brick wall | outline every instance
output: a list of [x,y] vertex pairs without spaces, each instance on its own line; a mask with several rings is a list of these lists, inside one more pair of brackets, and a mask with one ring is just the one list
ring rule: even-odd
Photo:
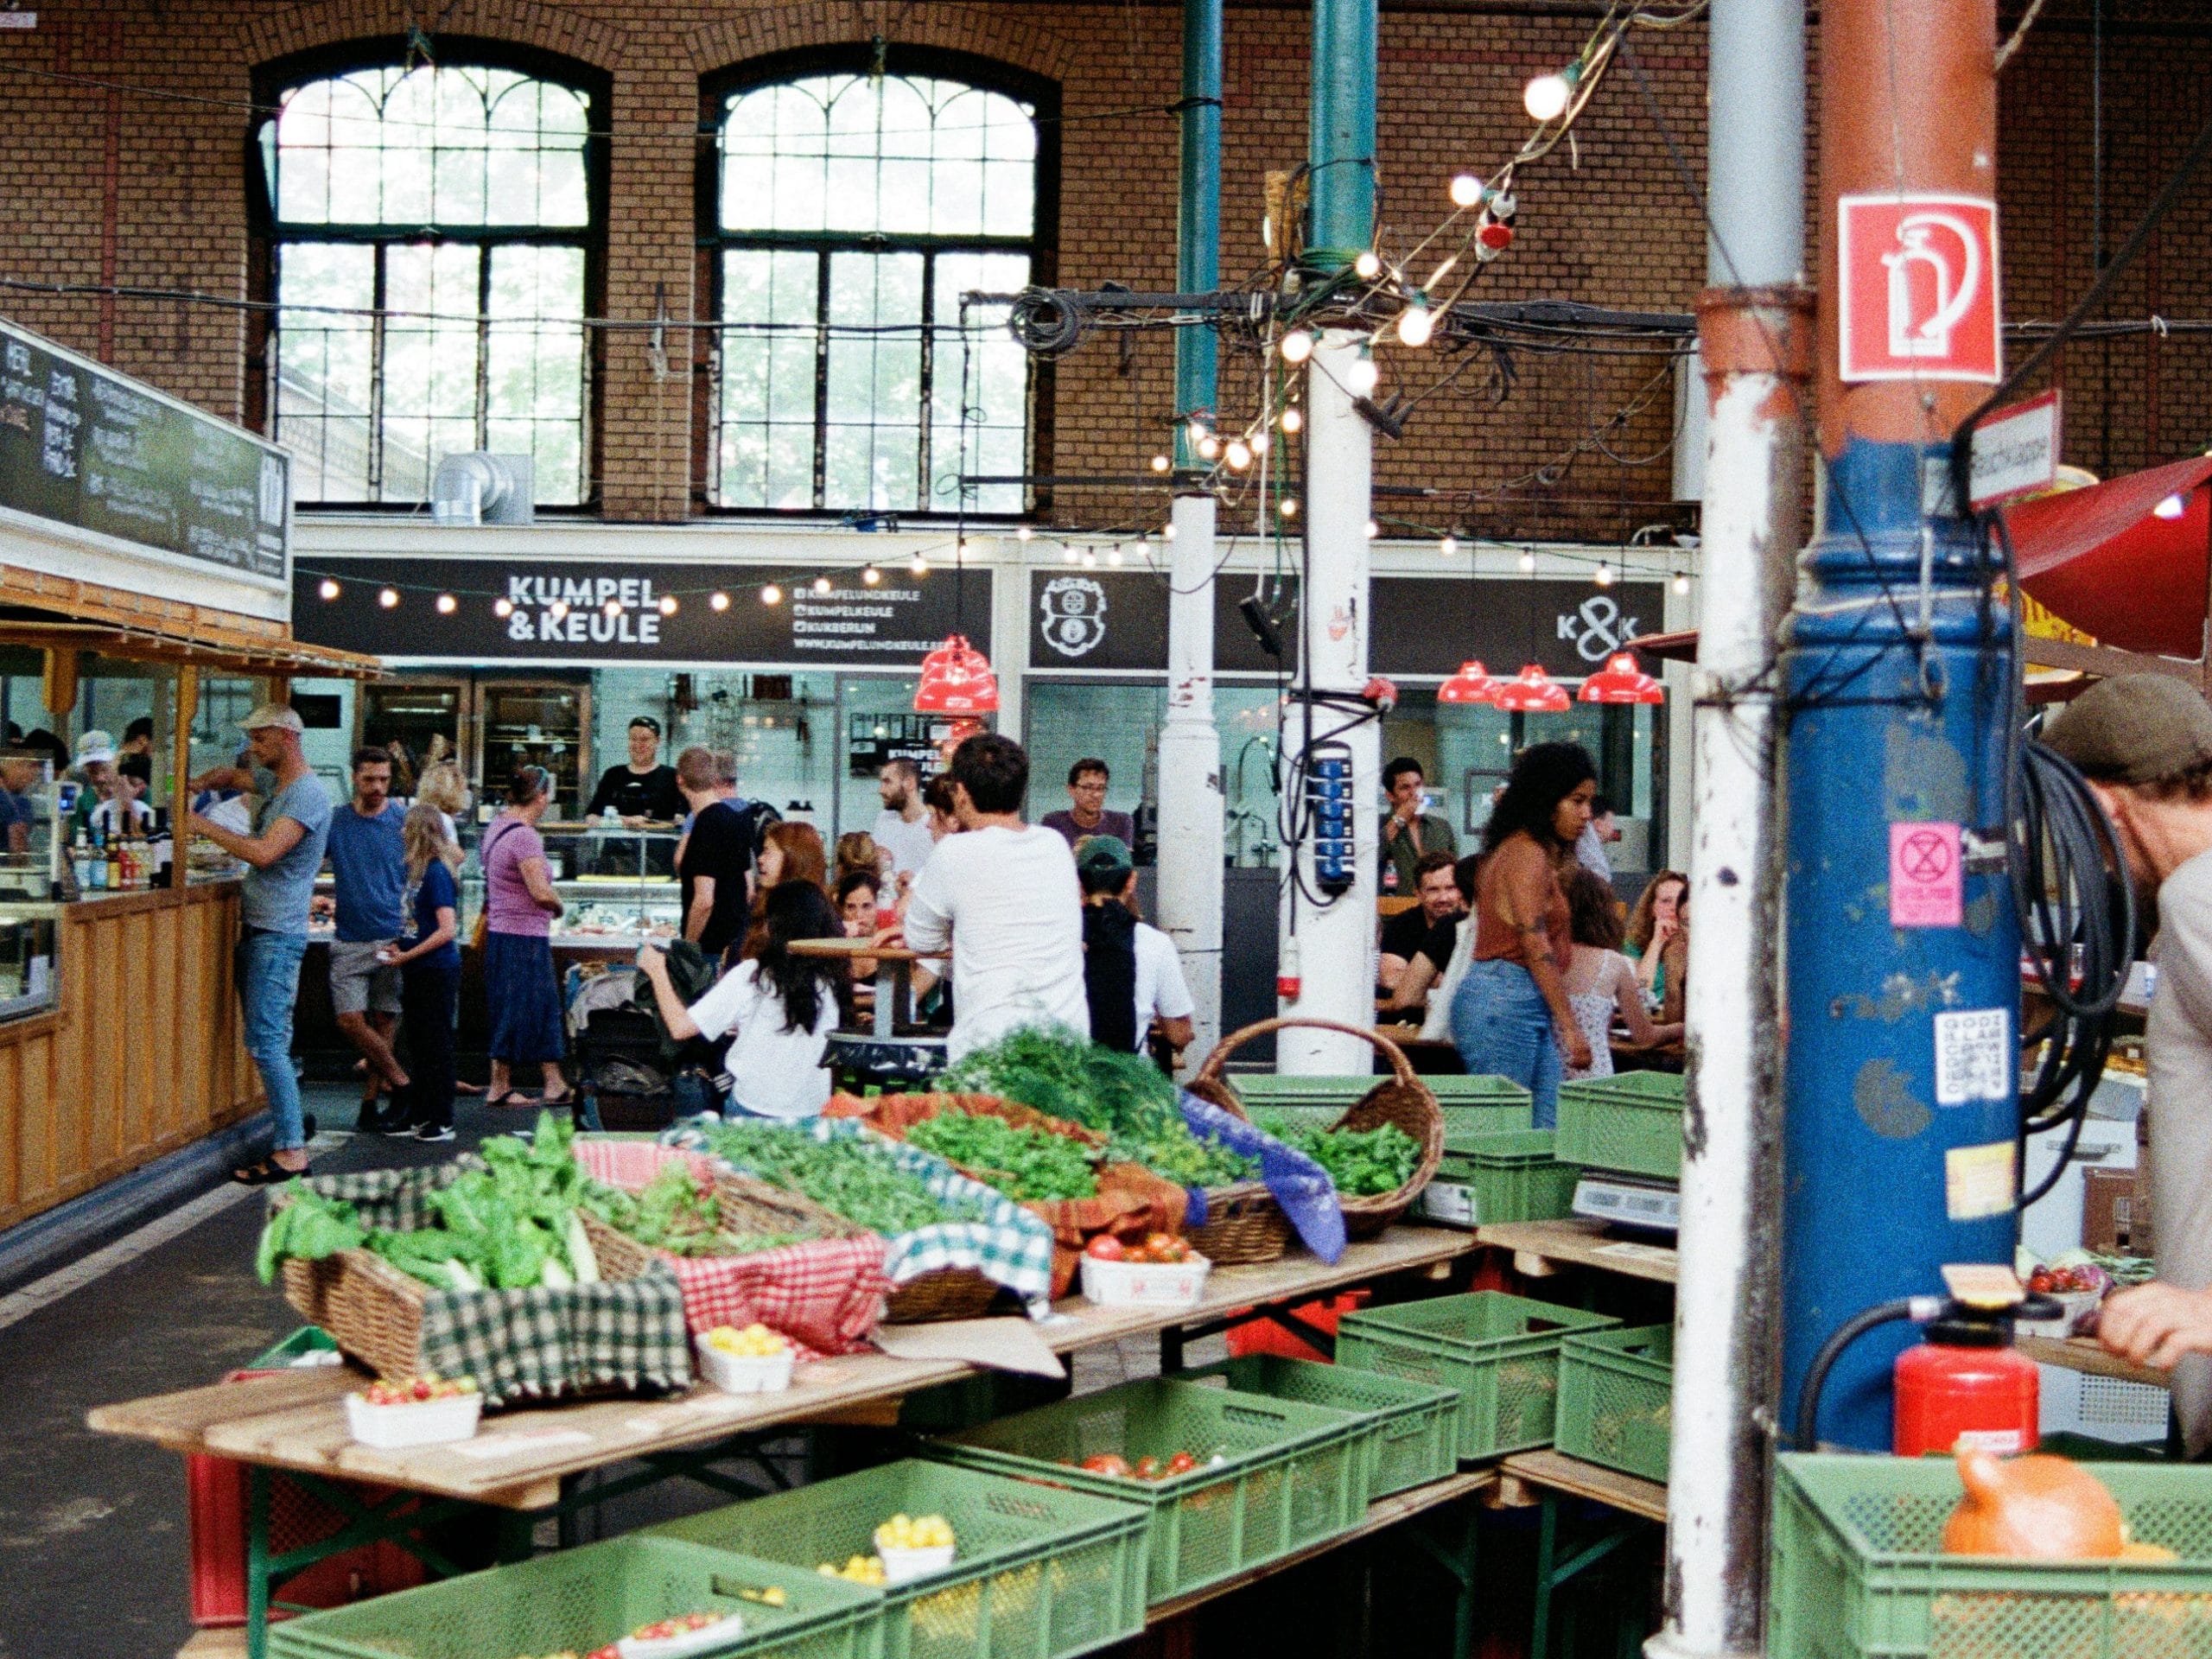
[[[442,33],[512,41],[576,58],[613,77],[607,315],[633,322],[702,307],[692,244],[699,78],[761,54],[874,35],[981,54],[1059,82],[1065,115],[1059,280],[1166,287],[1173,282],[1175,124],[1155,109],[1175,97],[1179,21],[1172,5],[788,3],[531,3],[526,0],[315,0],[279,6],[239,0],[44,0],[36,32],[0,33],[0,168],[10,211],[0,218],[0,276],[64,284],[121,283],[251,299],[243,153],[253,67],[300,50],[399,34],[432,11]],[[1423,404],[1402,442],[1378,444],[1378,481],[1447,491],[1446,500],[1378,502],[1381,515],[1411,524],[1609,540],[1653,518],[1669,497],[1671,400],[1664,388],[1594,450],[1590,434],[1663,370],[1662,359],[1522,353],[1474,362]],[[1629,308],[1687,309],[1703,278],[1703,231],[1641,91],[1622,71],[1565,146],[1524,180],[1519,241],[1475,289],[1478,298],[1566,298]],[[1387,243],[1402,247],[1441,216],[1453,172],[1491,170],[1525,135],[1519,90],[1529,74],[1571,57],[1581,31],[1569,20],[1393,10],[1383,18],[1381,169]],[[2088,41],[2076,29],[2039,33],[2002,83],[2008,314],[2055,318],[2089,277]],[[2200,335],[2076,346],[2064,360],[2069,458],[2107,473],[2201,447],[2212,436],[2212,385]],[[245,410],[249,328],[234,309],[0,289],[0,311],[230,416]],[[1262,175],[1303,158],[1308,70],[1303,10],[1233,9],[1229,16],[1223,273],[1235,282],[1259,266]],[[598,382],[603,500],[609,517],[643,521],[683,517],[692,492],[694,370],[679,342],[658,365],[640,332],[608,335]],[[2107,45],[2106,245],[2116,245],[2212,105],[2212,69],[2169,35],[2119,32]],[[1173,347],[1165,334],[1093,340],[1058,365],[1052,464],[1058,473],[1138,473],[1166,441]],[[2202,185],[2114,300],[2114,316],[2212,317],[2212,184]],[[1687,169],[1702,180],[1703,35],[1694,29],[1637,37],[1640,64]],[[1061,493],[1060,517],[1094,524],[1128,512],[1126,499]],[[1252,406],[1255,361],[1224,353],[1224,406]],[[1430,353],[1421,377],[1458,365]]]

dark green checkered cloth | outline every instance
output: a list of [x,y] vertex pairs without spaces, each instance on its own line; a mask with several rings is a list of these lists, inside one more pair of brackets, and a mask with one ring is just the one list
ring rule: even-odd
[[[692,1379],[691,1353],[680,1284],[666,1263],[658,1261],[635,1279],[562,1287],[427,1293],[421,1318],[420,1357],[425,1370],[474,1379],[488,1406],[592,1392],[659,1394],[687,1389]],[[417,1230],[434,1220],[426,1197],[481,1161],[467,1156],[433,1169],[376,1171],[309,1179],[306,1184],[321,1196],[353,1205],[364,1226],[397,1230]]]

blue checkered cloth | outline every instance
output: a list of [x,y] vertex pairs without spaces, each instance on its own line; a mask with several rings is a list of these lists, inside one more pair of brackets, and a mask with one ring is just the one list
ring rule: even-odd
[[[1306,1249],[1326,1263],[1335,1263],[1343,1254],[1346,1240],[1339,1198],[1330,1176],[1316,1161],[1260,1130],[1254,1124],[1186,1091],[1179,1091],[1181,1113],[1193,1135],[1260,1160],[1262,1181],[1282,1209]],[[1204,1192],[1194,1192],[1192,1207],[1185,1224],[1191,1230],[1205,1224]]]

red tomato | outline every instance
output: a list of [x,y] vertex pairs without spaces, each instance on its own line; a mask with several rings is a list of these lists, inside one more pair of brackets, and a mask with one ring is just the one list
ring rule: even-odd
[[1080,1467],[1086,1471],[1116,1478],[1128,1478],[1132,1472],[1129,1464],[1119,1455],[1102,1452],[1085,1459]]
[[1179,1451],[1171,1457],[1165,1467],[1165,1475],[1170,1478],[1189,1472],[1198,1466],[1198,1459],[1186,1451]]
[[1086,1247],[1086,1254],[1094,1258],[1104,1261],[1117,1261],[1124,1259],[1126,1252],[1121,1241],[1109,1234],[1101,1234],[1093,1237]]
[[1143,1456],[1137,1460],[1133,1471],[1135,1478],[1145,1480],[1153,1480],[1160,1478],[1161,1469],[1159,1459],[1150,1456]]

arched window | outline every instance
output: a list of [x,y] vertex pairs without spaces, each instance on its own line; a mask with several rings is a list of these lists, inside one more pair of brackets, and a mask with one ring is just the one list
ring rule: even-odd
[[[719,144],[712,192],[720,365],[708,489],[722,508],[814,511],[953,512],[961,474],[1015,476],[1029,470],[1031,372],[1025,353],[1006,334],[1004,306],[960,307],[964,292],[1012,293],[1031,281],[1039,256],[1040,184],[1048,185],[1038,99],[934,73],[887,73],[880,66],[745,83],[709,99]],[[1017,484],[985,486],[969,498],[970,512],[1019,513],[1026,493]],[[963,457],[963,373],[969,418]]]
[[588,493],[589,345],[583,321],[601,211],[593,162],[594,98],[588,91],[501,67],[429,63],[355,69],[282,86],[259,134],[275,319],[268,340],[264,398],[270,431],[296,454],[295,483],[302,501],[410,505],[425,502],[440,459],[478,448],[532,456],[539,503],[578,504]]

